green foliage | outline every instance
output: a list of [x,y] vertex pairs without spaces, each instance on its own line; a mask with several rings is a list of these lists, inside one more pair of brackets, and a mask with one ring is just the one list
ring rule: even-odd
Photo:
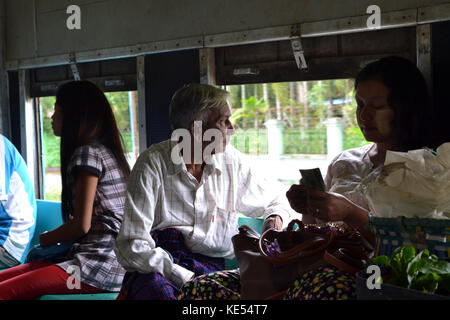
[[326,129],[324,126],[320,126],[313,129],[294,129],[288,128],[284,130],[283,137],[284,154],[326,154],[327,150],[326,141],[327,141],[326,134]]
[[230,105],[234,108],[240,108],[242,107],[241,102],[240,90],[240,86],[234,85],[235,86],[231,86],[227,87],[227,92],[228,90],[230,94],[229,97],[229,101]]
[[[353,81],[349,79],[334,79],[336,80],[310,81],[305,83],[295,82],[273,83],[264,85],[267,89],[267,101],[260,97],[264,96],[263,84],[257,84],[229,86],[231,104],[233,108],[232,120],[238,130],[242,129],[247,132],[238,134],[237,139],[242,148],[252,153],[264,153],[267,147],[262,130],[258,135],[248,130],[262,128],[264,121],[281,114],[281,118],[287,122],[283,139],[285,154],[311,153],[316,154],[326,154],[326,129],[323,123],[329,116],[342,116],[344,121],[344,135],[343,148],[347,149],[359,147],[368,144],[361,132],[356,121],[356,104],[353,99],[352,103],[344,105],[331,105],[325,100],[342,99],[346,101],[354,95]],[[245,89],[245,99],[241,99],[243,91]],[[306,96],[302,93],[307,89]],[[257,106],[264,103],[263,107]],[[240,137],[246,134],[246,138]]]
[[254,127],[257,129],[264,120],[265,113],[267,112],[267,103],[262,99],[257,99],[252,95],[250,98],[242,100],[243,107],[234,110],[231,117],[231,121],[236,122],[239,120],[244,118],[253,122]]
[[121,133],[130,133],[130,124],[129,105],[129,101],[128,92],[107,92],[105,94],[113,110],[117,125]]
[[308,101],[316,105],[323,105],[325,100],[327,100],[326,96],[327,90],[326,86],[324,85],[314,84],[312,88],[307,92]]
[[286,83],[272,83],[271,85],[274,98],[274,101],[277,97],[281,105],[288,105],[290,96],[289,92],[290,88],[289,87],[289,83],[285,82]]
[[53,136],[53,133],[43,132],[44,150],[43,154],[44,164],[44,168],[56,168],[60,167],[60,137]]
[[114,114],[119,131],[121,133],[125,149],[125,153],[133,151],[131,136],[130,115],[129,106],[129,99],[128,92],[109,92],[104,94],[110,103]]
[[424,250],[416,254],[415,248],[411,246],[404,246],[396,249],[392,254],[391,258],[384,256],[380,256],[372,259],[372,263],[379,265],[385,265],[391,268],[392,272],[392,276],[387,283],[408,288],[430,293],[450,294],[450,263],[444,260],[439,260],[436,255],[430,255],[428,250]]
[[42,130],[43,154],[44,168],[58,168],[60,165],[60,138],[54,135],[51,124],[51,116],[53,115],[54,109],[55,97],[44,97],[40,98],[41,108]]
[[[284,154],[326,154],[326,129],[322,127],[306,130],[287,128],[284,131],[283,137],[284,149]],[[247,154],[268,154],[267,129],[245,129],[247,130],[237,129],[231,139],[231,144],[240,151]]]
[[245,130],[241,129],[237,129],[234,134],[231,138],[230,142],[235,148],[244,153],[249,154],[268,154],[267,129],[247,129]]
[[359,127],[346,127],[344,131],[344,139],[343,146],[344,150],[348,150],[347,149],[360,147],[366,145],[371,142],[366,141]]

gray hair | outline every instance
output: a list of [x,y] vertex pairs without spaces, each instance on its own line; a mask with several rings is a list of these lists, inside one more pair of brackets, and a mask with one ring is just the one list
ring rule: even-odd
[[226,90],[223,90],[214,86],[201,84],[191,83],[177,90],[173,96],[169,108],[169,117],[172,129],[173,130],[181,128],[188,129],[188,131],[192,122],[199,120],[205,122],[209,113],[209,110],[217,108],[227,103],[227,99],[229,94]]

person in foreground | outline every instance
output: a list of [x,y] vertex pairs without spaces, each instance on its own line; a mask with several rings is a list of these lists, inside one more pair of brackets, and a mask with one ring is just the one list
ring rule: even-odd
[[196,276],[224,268],[224,258],[234,257],[231,237],[238,232],[238,213],[252,217],[265,216],[264,228],[280,229],[290,221],[291,208],[277,184],[258,175],[241,153],[226,143],[234,128],[230,121],[230,108],[227,102],[227,92],[211,85],[189,84],[179,89],[174,95],[170,104],[170,120],[173,131],[172,139],[153,145],[140,155],[131,173],[128,183],[124,219],[115,246],[115,251],[119,261],[127,271],[118,299],[155,299],[166,300],[175,299],[184,283]]
[[119,291],[125,271],[118,263],[113,250],[113,246],[122,221],[126,187],[126,180],[130,170],[124,155],[119,133],[111,107],[102,91],[92,83],[87,81],[73,81],[62,85],[58,88],[52,123],[54,134],[61,137],[62,213],[65,222],[59,228],[40,234],[40,245],[44,248],[60,243],[70,243],[68,251],[44,261],[34,261],[0,272],[0,299],[31,299],[46,294],[68,294]]
[[[423,147],[426,143],[423,121],[427,112],[428,98],[425,80],[416,66],[407,60],[399,57],[387,57],[369,64],[359,72],[355,80],[357,108],[356,114],[357,120],[366,140],[373,143],[362,147],[344,151],[333,160],[329,166],[325,181],[327,192],[308,190],[303,185],[293,185],[286,194],[292,208],[302,215],[302,221],[307,224],[339,221],[359,230],[368,242],[373,242],[374,238],[368,228],[368,220],[369,208],[362,192],[358,187],[364,177],[377,167],[383,164],[387,150],[403,151]],[[286,292],[284,299],[355,299],[355,279],[353,275],[343,272],[332,266],[325,266],[301,275]],[[212,298],[217,299],[240,299],[239,277],[234,277],[234,272],[210,273],[183,286],[179,299],[207,299],[207,288],[226,281],[227,285],[221,287],[221,294]]]
[[19,264],[25,259],[25,255],[31,240],[34,234],[36,217],[36,204],[33,185],[24,160],[19,152],[7,138],[0,134],[0,199],[1,203],[0,214],[0,269],[10,268]]

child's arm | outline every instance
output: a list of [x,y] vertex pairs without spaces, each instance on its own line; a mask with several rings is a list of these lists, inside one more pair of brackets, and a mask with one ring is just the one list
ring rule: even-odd
[[74,212],[73,219],[66,222],[61,226],[56,229],[41,234],[39,239],[42,247],[53,245],[60,242],[64,242],[74,240],[88,232],[91,226],[92,212],[98,181],[98,177],[95,175],[86,171],[81,171],[77,174],[74,207]]

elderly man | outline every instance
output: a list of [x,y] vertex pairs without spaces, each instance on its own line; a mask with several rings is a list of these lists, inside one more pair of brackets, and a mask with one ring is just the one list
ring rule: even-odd
[[230,108],[227,102],[228,93],[214,86],[191,84],[180,89],[174,94],[170,106],[170,119],[173,131],[172,139],[153,145],[140,155],[129,177],[123,223],[115,244],[115,250],[118,260],[127,271],[118,299],[176,299],[182,285],[196,276],[224,269],[224,258],[232,258],[234,254],[231,237],[238,232],[238,213],[252,217],[265,216],[264,229],[272,228],[281,229],[289,223],[291,211],[281,186],[256,174],[253,168],[245,161],[244,156],[231,146],[227,145],[227,139],[234,129],[230,119]]

